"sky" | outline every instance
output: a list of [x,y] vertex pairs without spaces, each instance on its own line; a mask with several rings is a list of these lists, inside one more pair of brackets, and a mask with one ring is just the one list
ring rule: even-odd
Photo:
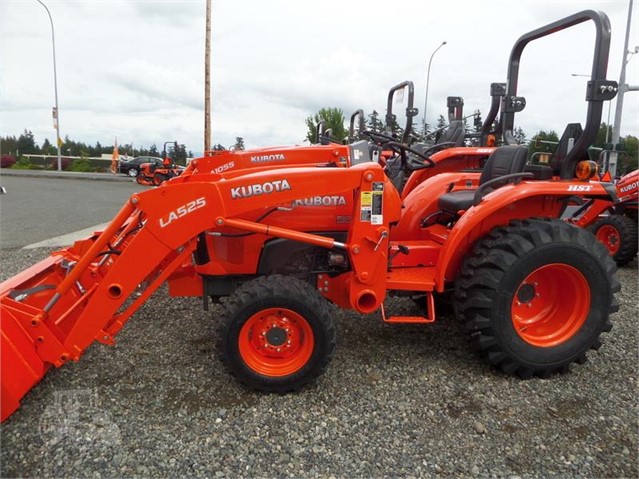
[[[418,123],[425,108],[428,59],[443,41],[448,42],[433,55],[428,85],[427,119],[430,124],[446,111],[446,96],[463,96],[465,114],[490,109],[489,83],[505,82],[508,58],[513,44],[522,34],[584,9],[602,10],[611,20],[612,39],[607,78],[619,81],[628,11],[628,0],[480,1],[357,1],[213,0],[211,66],[212,90],[212,144],[233,145],[237,136],[243,137],[247,148],[302,144],[307,130],[304,119],[325,107],[340,107],[347,118],[356,110],[385,112],[388,89],[405,80],[414,81]],[[94,1],[43,0],[50,10],[54,24],[61,137],[92,144],[111,145],[117,136],[118,142],[144,148],[176,140],[198,155],[204,146],[204,98],[205,0],[181,1],[164,0]],[[51,115],[54,93],[51,27],[45,8],[35,0],[3,0],[0,4],[0,136],[16,135],[30,129],[40,145],[45,138],[56,140]],[[568,122],[586,122],[586,78],[577,76],[591,73],[595,26],[589,22],[530,43],[522,54],[518,94],[526,97],[527,106],[514,120],[530,137],[541,129],[562,132]],[[639,92],[628,92],[625,97],[621,134],[639,136]],[[628,57],[626,83],[639,85],[639,54]],[[639,6],[634,1],[629,50],[639,45]],[[610,119],[613,123],[616,103],[612,101]],[[603,121],[607,121],[608,106],[604,106]]]

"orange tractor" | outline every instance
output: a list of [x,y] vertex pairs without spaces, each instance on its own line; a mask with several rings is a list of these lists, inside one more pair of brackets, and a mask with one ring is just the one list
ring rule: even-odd
[[[110,345],[127,321],[161,284],[167,281],[170,296],[200,296],[206,309],[211,299],[227,297],[216,320],[219,326],[219,354],[231,373],[248,386],[264,391],[283,392],[297,389],[317,378],[327,368],[335,349],[336,333],[329,303],[363,313],[379,312],[388,323],[429,323],[436,320],[435,297],[453,291],[457,314],[466,322],[471,341],[484,360],[503,371],[527,378],[567,371],[573,362],[584,362],[588,350],[599,347],[601,333],[611,330],[610,316],[618,307],[614,295],[621,287],[615,276],[616,265],[592,234],[558,219],[571,196],[610,203],[616,193],[610,185],[590,180],[586,149],[600,123],[603,102],[614,95],[605,79],[611,28],[605,14],[586,10],[521,36],[512,50],[502,123],[505,139],[512,135],[511,113],[515,111],[519,59],[527,42],[586,21],[595,22],[597,41],[585,131],[561,165],[561,180],[540,179],[535,171],[525,171],[526,148],[515,146],[483,149],[488,158],[481,172],[458,167],[468,160],[468,151],[460,151],[454,168],[446,169],[435,160],[443,151],[424,157],[423,151],[381,137],[384,146],[398,151],[402,168],[423,159],[412,174],[421,174],[420,181],[398,183],[401,193],[371,153],[370,143],[316,145],[311,147],[223,153],[194,160],[181,176],[153,189],[133,195],[103,232],[78,242],[0,284],[2,420],[18,409],[22,397],[51,369],[79,359],[94,340]],[[421,296],[425,307],[423,316],[395,316],[383,309],[384,299],[394,295]]]
[[174,143],[175,150],[178,148],[178,144],[176,140],[175,142],[165,142],[164,145],[162,158],[164,159],[161,167],[153,163],[143,163],[140,167],[139,173],[136,177],[136,182],[139,184],[149,186],[158,186],[172,178],[179,176],[182,172],[185,169],[173,163],[169,157],[167,146],[170,143]]
[[638,236],[637,206],[639,197],[639,170],[634,170],[619,179],[616,185],[616,198],[612,203],[590,200],[582,205],[567,220],[577,225],[588,228],[607,249],[614,260],[620,266],[624,266],[636,257],[639,249]]

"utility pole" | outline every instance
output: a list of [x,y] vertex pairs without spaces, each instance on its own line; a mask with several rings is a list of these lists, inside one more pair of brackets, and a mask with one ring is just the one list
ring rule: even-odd
[[[639,90],[639,85],[629,86],[626,82],[626,66],[629,60],[629,56],[637,52],[637,47],[632,53],[628,49],[630,32],[632,17],[632,8],[633,0],[629,0],[629,4],[627,24],[620,77],[618,85],[618,89],[616,101],[616,106],[613,131],[612,136],[613,150],[617,150],[620,138],[620,132],[622,117],[624,94],[628,91],[635,91]],[[616,151],[612,151],[610,155],[609,171],[613,178],[615,177],[617,164],[618,155]]]
[[211,0],[206,0],[206,29],[205,52],[205,114],[204,137],[204,154],[211,150],[211,103],[210,80],[210,74],[211,26]]
[[426,121],[427,106],[428,98],[429,82],[431,66],[432,61],[435,54],[442,47],[447,44],[447,41],[443,41],[432,53],[429,60],[427,72],[426,88],[423,119],[423,134],[425,138],[426,133],[427,119]]

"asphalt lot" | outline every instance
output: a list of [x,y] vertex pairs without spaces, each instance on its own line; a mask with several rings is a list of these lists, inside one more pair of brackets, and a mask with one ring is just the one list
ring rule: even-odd
[[[337,310],[338,343],[336,354],[325,375],[315,384],[294,395],[266,395],[245,390],[223,370],[214,352],[216,307],[204,314],[198,298],[171,299],[163,287],[137,312],[118,337],[115,347],[94,344],[80,361],[51,372],[26,397],[21,408],[2,426],[1,477],[398,477],[638,477],[638,393],[637,259],[618,271],[623,288],[619,296],[621,310],[613,316],[614,329],[604,336],[603,348],[590,354],[587,364],[573,366],[569,375],[524,381],[502,375],[477,360],[455,319],[446,317],[431,325],[383,325],[377,312],[368,316]],[[0,279],[5,279],[48,255],[49,249],[24,250],[12,248],[0,250]],[[387,307],[397,315],[415,308],[410,301],[395,299]],[[103,216],[82,227],[110,219]],[[49,192],[62,193],[47,182]]]
[[14,249],[49,238],[85,228],[109,221],[132,194],[145,188],[123,177],[124,181],[103,181],[62,179],[47,177],[19,177],[2,174],[1,183],[7,190],[7,194],[0,196],[0,249]]

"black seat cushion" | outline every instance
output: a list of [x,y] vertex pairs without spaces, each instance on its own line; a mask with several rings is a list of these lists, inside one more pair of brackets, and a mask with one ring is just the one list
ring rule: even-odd
[[[526,163],[527,155],[527,148],[523,146],[503,146],[496,149],[489,157],[482,171],[479,182],[480,185],[499,177],[510,174],[523,172]],[[455,191],[445,194],[440,197],[438,203],[440,209],[455,214],[459,211],[469,209],[474,203],[474,197],[476,189]],[[504,184],[516,181],[516,178],[505,180]]]
[[453,192],[441,196],[438,202],[439,208],[444,211],[456,213],[462,210],[466,210],[472,206],[474,201],[475,190],[463,190],[459,191]]

